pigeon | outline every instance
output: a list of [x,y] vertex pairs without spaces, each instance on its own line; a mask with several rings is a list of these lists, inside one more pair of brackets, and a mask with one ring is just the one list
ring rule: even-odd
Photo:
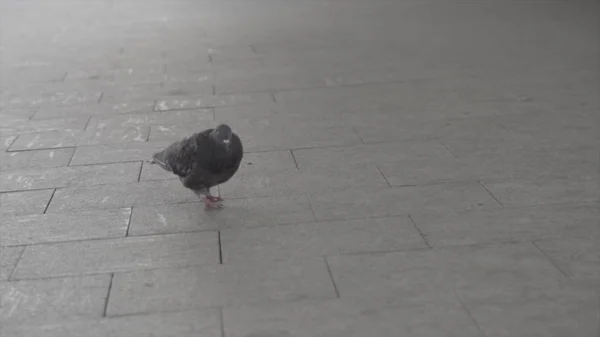
[[199,198],[204,199],[206,209],[223,208],[221,196],[212,196],[209,188],[225,183],[238,171],[243,155],[243,147],[240,139],[227,124],[220,124],[216,128],[212,128],[196,133],[179,141],[173,143],[161,152],[154,153],[150,162],[157,164],[163,169],[173,173],[178,176],[185,187],[192,190]]

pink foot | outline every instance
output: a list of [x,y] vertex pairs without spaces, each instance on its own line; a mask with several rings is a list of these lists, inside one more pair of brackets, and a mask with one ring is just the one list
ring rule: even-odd
[[220,198],[218,199],[214,197],[209,197],[207,196],[204,200],[205,205],[205,209],[219,209],[223,208],[222,199]]

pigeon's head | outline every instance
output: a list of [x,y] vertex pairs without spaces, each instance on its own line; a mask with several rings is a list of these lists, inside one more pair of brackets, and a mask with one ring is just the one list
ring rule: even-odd
[[227,149],[229,149],[232,137],[232,133],[233,133],[231,129],[228,125],[224,124],[220,124],[211,132],[211,136],[213,140],[216,144],[221,145]]

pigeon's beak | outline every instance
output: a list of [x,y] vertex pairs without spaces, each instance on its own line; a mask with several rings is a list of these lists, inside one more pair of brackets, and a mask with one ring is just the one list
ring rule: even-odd
[[230,140],[229,139],[225,139],[224,141],[223,139],[223,143],[224,143],[226,148],[229,148],[230,144]]

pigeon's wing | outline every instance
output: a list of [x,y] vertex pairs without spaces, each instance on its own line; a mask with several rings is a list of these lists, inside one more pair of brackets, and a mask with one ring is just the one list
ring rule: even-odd
[[203,130],[203,132],[192,135],[180,141],[171,144],[164,150],[153,155],[154,162],[167,171],[171,172],[182,178],[190,176],[194,171],[198,165],[202,165],[202,153],[210,153],[208,142],[207,132]]
[[177,168],[186,174],[180,176],[184,186],[193,190],[205,190],[215,185],[213,175],[210,169],[210,164],[213,160],[214,154],[214,146],[209,136],[209,131],[195,135],[193,146],[188,151],[182,151],[177,161],[173,160],[174,164],[181,165]]
[[232,134],[232,137],[230,147],[231,152],[227,156],[222,159],[218,156],[214,156],[211,165],[211,171],[213,174],[215,185],[221,184],[229,180],[239,169],[243,156],[243,146],[240,139],[236,134]]

